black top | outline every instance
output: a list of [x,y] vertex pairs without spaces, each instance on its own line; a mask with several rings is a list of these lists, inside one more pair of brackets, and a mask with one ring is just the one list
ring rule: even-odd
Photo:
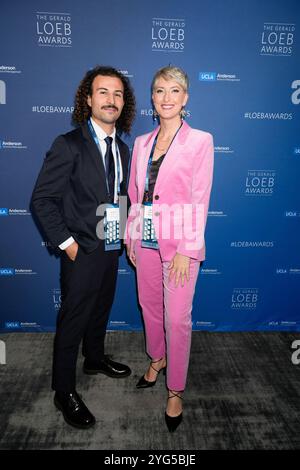
[[165,156],[165,154],[162,154],[156,161],[152,161],[150,172],[149,183],[149,191],[147,195],[146,191],[145,191],[143,199],[143,203],[148,202],[152,202],[153,200],[153,193],[159,170]]

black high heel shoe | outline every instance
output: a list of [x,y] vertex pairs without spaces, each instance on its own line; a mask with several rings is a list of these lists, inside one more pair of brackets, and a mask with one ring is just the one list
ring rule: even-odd
[[[143,375],[139,380],[137,384],[136,383],[136,388],[147,388],[152,387],[156,384],[157,380],[157,378],[156,379],[155,381],[147,381]],[[164,376],[166,373],[166,366],[158,370],[154,368],[152,364],[154,364],[160,362],[162,358],[156,361],[152,361],[150,362],[150,366],[152,369],[158,373],[157,377],[161,371],[163,371]]]
[[[170,433],[174,432],[183,420],[183,415],[182,411],[178,416],[173,417],[169,416],[165,411],[165,421],[168,429]],[[167,398],[170,399],[176,397],[180,398],[182,400],[184,399],[180,395],[173,392],[170,392],[174,394],[173,395]]]

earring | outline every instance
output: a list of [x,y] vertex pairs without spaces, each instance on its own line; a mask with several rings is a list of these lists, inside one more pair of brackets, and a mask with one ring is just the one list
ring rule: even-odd
[[180,112],[180,115],[183,120],[186,118],[187,114],[187,113],[183,107]]
[[154,121],[157,120],[158,116],[158,114],[156,110],[154,108],[153,113],[153,119]]

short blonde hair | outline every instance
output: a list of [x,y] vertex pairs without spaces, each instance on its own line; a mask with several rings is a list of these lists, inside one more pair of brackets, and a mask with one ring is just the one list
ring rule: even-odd
[[189,87],[189,80],[188,76],[181,68],[173,66],[165,66],[157,71],[154,76],[152,82],[151,90],[153,92],[157,80],[162,77],[166,80],[170,80],[171,79],[176,81],[183,88],[185,92],[187,92]]

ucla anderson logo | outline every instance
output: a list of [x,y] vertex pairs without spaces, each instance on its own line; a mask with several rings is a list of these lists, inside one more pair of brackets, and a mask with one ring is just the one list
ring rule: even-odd
[[238,82],[241,80],[240,79],[236,74],[230,73],[208,72],[199,72],[199,81],[207,81],[205,82],[212,81],[221,81]]

